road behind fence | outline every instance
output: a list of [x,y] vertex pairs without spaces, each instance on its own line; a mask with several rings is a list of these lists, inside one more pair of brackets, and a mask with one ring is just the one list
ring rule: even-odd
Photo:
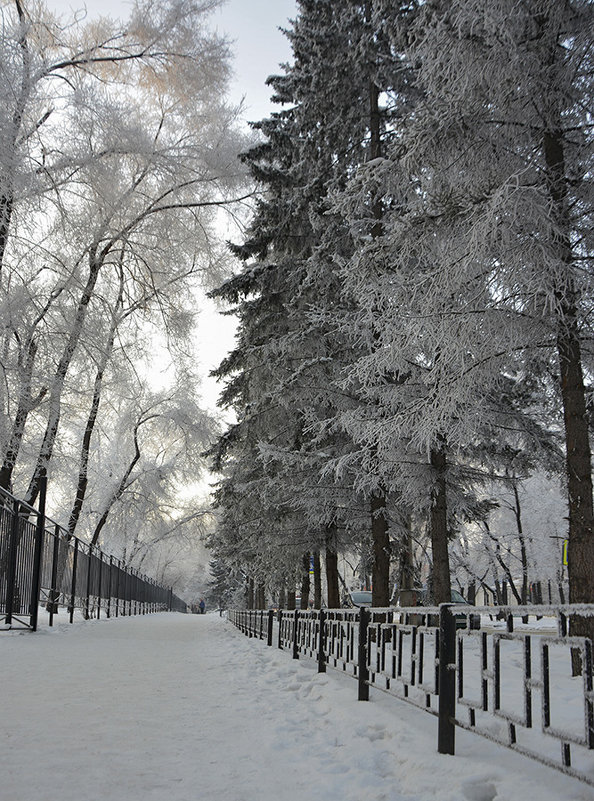
[[[437,608],[428,607],[346,610],[230,610],[228,619],[247,636],[266,639],[269,646],[290,651],[294,660],[304,656],[318,660],[318,673],[332,667],[357,679],[359,700],[368,700],[370,686],[393,695],[437,716],[437,752],[454,755],[456,726],[471,731],[594,786],[594,709],[592,647],[590,639],[568,635],[571,615],[594,616],[594,605],[509,607],[473,607],[445,604]],[[572,654],[582,665],[581,675],[572,677]],[[481,628],[474,627],[479,614],[483,621]],[[533,625],[519,622],[532,617]]]
[[86,619],[93,617],[143,614],[160,611],[186,611],[186,603],[173,594],[172,588],[160,586],[157,582],[97,548],[69,534],[63,527],[46,517],[45,512],[46,480],[42,484],[39,509],[34,508],[0,488],[0,628],[22,627],[33,631],[37,629],[39,604],[45,603],[49,612],[49,624],[53,625],[53,617],[60,607],[67,608],[71,623],[76,609],[80,609]]

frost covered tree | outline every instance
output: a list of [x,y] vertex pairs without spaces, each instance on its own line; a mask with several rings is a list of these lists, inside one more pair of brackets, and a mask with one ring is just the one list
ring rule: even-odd
[[[540,409],[556,407],[549,377],[554,370],[566,424],[571,530],[588,514],[590,473],[582,447],[588,442],[579,344],[587,339],[589,188],[590,130],[586,99],[589,95],[591,6],[580,3],[428,3],[420,5],[403,48],[403,56],[413,67],[418,99],[399,124],[386,160],[373,166],[373,173],[354,181],[341,209],[356,222],[372,191],[384,202],[383,236],[372,242],[363,241],[344,270],[346,288],[356,299],[358,319],[374,329],[381,345],[374,356],[355,365],[354,376],[383,407],[382,423],[360,422],[358,435],[391,444],[405,438],[409,448],[428,452],[436,489],[430,513],[439,510],[439,475],[445,475],[449,507],[456,487],[448,461],[468,456],[480,441],[494,443],[497,431],[517,430],[524,448],[544,444],[532,421],[533,403],[522,406],[522,384],[529,379],[540,383]],[[589,559],[574,560],[575,588]],[[386,386],[386,371],[407,378],[398,386]],[[512,397],[506,386],[513,381],[516,388]],[[396,5],[384,2],[380,14]]]
[[238,346],[216,373],[228,381],[221,402],[233,408],[237,419],[213,450],[215,469],[225,469],[225,475],[216,500],[223,509],[223,520],[230,519],[228,526],[222,523],[218,537],[227,537],[240,559],[247,559],[246,571],[250,573],[258,561],[264,574],[277,573],[273,563],[283,551],[280,572],[292,575],[309,545],[303,531],[297,537],[294,529],[289,537],[296,547],[289,547],[283,531],[295,520],[291,499],[283,498],[283,486],[277,482],[274,493],[275,470],[265,466],[259,452],[260,443],[272,444],[281,449],[294,449],[302,437],[303,425],[299,409],[283,400],[282,393],[293,373],[294,365],[284,348],[277,347],[277,342],[295,330],[290,321],[290,304],[303,273],[303,263],[314,242],[307,199],[299,197],[303,180],[300,172],[299,131],[289,76],[272,78],[276,100],[288,106],[255,126],[265,137],[264,141],[245,155],[253,177],[264,185],[267,191],[258,201],[246,242],[234,251],[246,264],[244,271],[220,288],[216,296],[236,305],[239,322]]
[[[352,0],[331,4],[310,0],[303,0],[289,35],[295,62],[271,82],[275,100],[285,108],[258,126],[267,140],[248,155],[253,176],[268,190],[257,207],[246,244],[236,252],[247,261],[243,274],[219,294],[239,304],[241,338],[235,360],[227,363],[249,395],[249,408],[241,407],[239,425],[245,432],[249,416],[260,418],[273,407],[276,418],[267,413],[265,421],[282,420],[280,430],[260,431],[252,445],[277,508],[292,508],[302,522],[304,551],[325,551],[327,567],[334,563],[338,547],[358,547],[355,536],[368,529],[375,546],[374,588],[378,604],[388,604],[389,545],[385,491],[378,476],[362,490],[356,488],[352,470],[343,470],[340,477],[329,465],[350,449],[348,437],[333,424],[337,408],[347,408],[360,402],[355,393],[346,393],[339,387],[341,374],[352,359],[351,345],[335,329],[332,317],[341,299],[340,277],[336,268],[336,257],[350,255],[352,244],[349,230],[339,216],[330,214],[329,194],[344,185],[352,171],[375,155],[383,125],[380,121],[379,87],[385,84],[390,52],[385,39],[372,29],[371,3]],[[336,575],[329,579],[335,605],[339,601]],[[259,372],[246,366],[257,353]],[[260,320],[267,322],[265,331],[258,327]]]
[[[162,353],[170,367],[160,384],[170,384],[161,394],[159,420],[180,420],[180,386],[184,388],[188,418],[174,436],[179,446],[192,427],[201,431],[193,443],[186,441],[196,478],[198,454],[205,442],[205,419],[197,404],[197,382],[175,355],[191,349],[195,294],[203,284],[219,278],[227,260],[215,234],[215,210],[245,191],[245,174],[235,158],[244,141],[234,128],[235,111],[225,105],[224,94],[229,71],[227,45],[209,29],[209,13],[218,4],[212,0],[176,0],[135,4],[125,25],[105,18],[85,25],[78,14],[66,21],[51,16],[41,3],[3,3],[2,52],[3,78],[0,85],[9,112],[0,127],[0,253],[2,269],[2,461],[0,481],[34,502],[41,472],[49,468],[55,488],[53,500],[55,514],[70,519],[69,531],[88,530],[98,510],[98,491],[111,483],[102,481],[99,466],[119,430],[120,446],[136,431],[130,402],[141,399],[137,375],[155,366],[154,352]],[[137,450],[141,452],[126,479],[138,485],[144,451],[139,442],[118,480],[123,481]],[[156,448],[164,430],[142,423],[143,432]],[[164,477],[164,453],[171,450],[164,447],[156,462]],[[142,495],[157,498],[159,480]],[[140,505],[127,507],[131,515],[143,514]],[[171,503],[171,487],[162,496],[163,504]]]
[[[410,158],[430,168],[431,184],[426,184],[433,218],[450,216],[457,239],[442,261],[443,292],[464,282],[470,309],[479,313],[482,325],[492,344],[483,343],[473,364],[459,370],[459,383],[466,386],[465,374],[476,378],[482,360],[495,375],[500,353],[523,352],[556,354],[557,385],[564,418],[569,521],[570,601],[594,601],[591,465],[583,373],[582,342],[589,338],[587,309],[591,296],[591,181],[592,137],[588,99],[592,93],[592,5],[580,2],[545,2],[501,3],[488,7],[472,2],[426,4],[411,47],[411,57],[419,60],[422,84],[429,99],[416,127],[418,144],[421,127],[429,125],[435,133],[428,147],[411,148]],[[458,340],[448,363],[463,353]]]
[[[239,307],[239,346],[218,374],[232,378],[227,393],[239,420],[221,441],[228,471],[223,483],[229,517],[235,503],[271,511],[270,520],[304,532],[305,552],[321,547],[320,531],[338,532],[349,547],[348,528],[360,526],[364,499],[409,542],[411,515],[426,522],[432,541],[430,560],[435,600],[450,600],[449,544],[471,523],[486,529],[503,487],[512,487],[522,575],[519,597],[525,597],[531,559],[523,527],[513,453],[529,452],[530,470],[554,470],[557,428],[564,427],[569,496],[571,600],[590,600],[591,495],[585,383],[590,370],[591,125],[590,121],[591,5],[583,2],[447,2],[405,3],[392,0],[330,4],[304,0],[290,35],[296,62],[271,82],[284,109],[259,126],[267,140],[247,156],[253,176],[265,187],[244,247],[236,249],[247,265],[219,294]],[[262,524],[263,539],[247,536],[252,553],[270,553],[274,539]],[[491,539],[482,542],[488,556]]]

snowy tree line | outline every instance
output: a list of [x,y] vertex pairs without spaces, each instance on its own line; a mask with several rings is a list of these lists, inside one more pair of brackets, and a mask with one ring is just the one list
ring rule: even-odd
[[216,425],[199,400],[194,333],[197,291],[220,282],[228,257],[217,234],[216,209],[248,192],[245,172],[236,156],[247,145],[236,124],[237,111],[224,103],[229,70],[229,45],[211,30],[210,15],[219,0],[137,0],[124,23],[104,17],[88,19],[83,11],[59,18],[41,2],[6,0],[1,4],[0,237],[1,322],[0,343],[0,485],[34,504],[42,473],[49,474],[49,512],[74,533],[166,583],[177,583],[182,562],[194,558],[209,512],[195,490],[204,473],[203,451]]
[[217,557],[259,594],[248,602],[262,605],[266,591],[282,603],[302,581],[302,599],[308,591],[310,558],[314,560],[314,603],[321,602],[320,564],[325,564],[328,606],[340,605],[339,558],[351,558],[358,573],[372,581],[374,606],[388,605],[394,583],[405,589],[429,579],[435,602],[449,600],[450,586],[483,586],[497,597],[504,579],[518,600],[525,601],[534,580],[564,589],[561,541],[569,539],[569,601],[594,602],[594,553],[589,411],[592,401],[592,3],[587,0],[297,0],[298,12],[287,33],[294,59],[268,81],[279,109],[254,126],[262,139],[242,157],[261,190],[245,240],[232,248],[244,266],[213,293],[232,307],[239,318],[237,345],[215,373],[225,383],[220,402],[236,415],[209,453],[221,477],[215,497],[220,522],[211,542]]

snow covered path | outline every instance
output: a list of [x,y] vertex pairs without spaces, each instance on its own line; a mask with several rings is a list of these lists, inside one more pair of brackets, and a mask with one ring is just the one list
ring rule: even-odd
[[544,801],[594,801],[594,791],[585,785],[464,732],[457,733],[457,757],[436,755],[436,719],[372,689],[370,703],[356,702],[356,681],[334,672],[318,675],[313,660],[293,661],[289,654],[248,639],[217,615],[196,616],[165,613],[151,616],[59,625],[53,630],[43,626],[38,634],[0,632],[1,719],[0,801],[279,801],[516,801],[523,798]]

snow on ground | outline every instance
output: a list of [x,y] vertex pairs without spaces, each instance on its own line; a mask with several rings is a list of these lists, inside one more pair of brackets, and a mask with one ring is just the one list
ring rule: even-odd
[[533,801],[594,801],[593,788],[464,731],[457,731],[457,755],[453,757],[436,754],[436,718],[371,688],[371,702],[358,702],[355,680],[334,671],[318,675],[313,660],[292,660],[290,654],[246,637],[218,615],[162,614],[86,622],[71,626],[61,621],[53,630],[43,625],[38,633],[0,632],[1,696],[1,735],[0,801],[279,801]]

